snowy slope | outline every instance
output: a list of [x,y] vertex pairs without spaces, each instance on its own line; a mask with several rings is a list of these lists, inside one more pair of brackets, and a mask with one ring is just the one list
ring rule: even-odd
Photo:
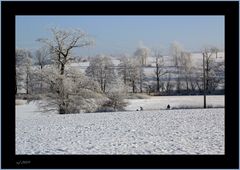
[[35,104],[31,103],[26,105],[16,106],[16,154],[224,154],[224,109],[212,109],[200,110],[202,109],[147,111],[143,111],[139,112],[135,111],[108,113],[98,113],[78,114],[62,115],[37,112],[37,108]]

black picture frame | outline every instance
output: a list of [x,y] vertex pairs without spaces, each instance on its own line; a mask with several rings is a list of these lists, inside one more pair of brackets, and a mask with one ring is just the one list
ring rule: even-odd
[[[3,1],[1,5],[2,42],[1,55],[1,80],[2,84],[1,89],[2,90],[1,111],[1,168],[5,169],[10,168],[39,168],[37,169],[48,168],[62,169],[69,168],[135,168],[139,169],[154,168],[212,168],[219,169],[226,168],[239,169],[239,92],[238,90],[239,86],[238,81],[239,75],[238,71],[239,63],[239,2],[237,1],[208,1],[198,1],[194,2],[188,1],[183,2],[177,1],[162,2],[154,1],[107,1],[103,2],[97,1],[88,1],[56,2],[52,1],[34,2],[27,1],[23,2],[19,1],[12,2]],[[14,93],[15,83],[15,15],[220,15],[225,17],[225,98],[225,155],[147,155],[143,156],[137,155],[113,155],[47,155],[15,155],[15,97]]]

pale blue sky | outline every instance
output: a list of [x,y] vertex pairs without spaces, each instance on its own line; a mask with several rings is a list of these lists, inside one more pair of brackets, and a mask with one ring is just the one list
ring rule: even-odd
[[94,55],[99,53],[108,54],[116,54],[125,53],[132,54],[141,42],[147,47],[152,48],[162,47],[164,53],[167,53],[170,43],[174,41],[177,41],[183,45],[186,50],[191,51],[197,51],[205,45],[214,45],[220,48],[224,48],[224,16],[16,16],[16,47],[21,48],[27,48],[33,50],[38,48],[43,44],[41,44],[35,40],[39,38],[50,38],[51,34],[49,28],[55,27],[67,29],[77,28],[83,30],[96,40],[96,44],[94,47],[75,50],[76,55]]

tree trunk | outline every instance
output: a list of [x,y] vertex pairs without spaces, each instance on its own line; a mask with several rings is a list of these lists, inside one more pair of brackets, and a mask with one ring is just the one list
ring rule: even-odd
[[142,79],[142,75],[140,75],[140,93],[142,93],[142,83],[143,83]]
[[62,62],[61,64],[61,68],[60,73],[62,76],[64,74],[65,66]]
[[186,81],[187,93],[189,93],[189,86],[188,77],[186,77]]
[[191,88],[192,92],[195,92],[195,87],[193,81],[190,79]]
[[106,90],[106,80],[104,80],[103,85],[103,92],[107,91]]
[[178,74],[177,81],[177,93],[179,94],[181,89],[180,86],[180,79]]
[[126,83],[127,79],[126,81],[127,77],[126,69],[125,67],[124,74],[124,83],[126,86]]
[[208,95],[209,92],[209,59],[207,59],[206,66],[206,91]]
[[180,85],[181,85],[180,79],[179,74],[180,76],[180,69],[178,65],[177,68],[177,93],[179,94],[181,89]]
[[159,71],[158,58],[156,58],[156,70],[157,84],[156,91],[159,92],[160,84],[160,83],[159,80],[160,82],[159,77]]
[[134,94],[135,92],[135,83],[136,82],[132,81],[132,88]]
[[206,83],[205,70],[205,56],[203,53],[203,86],[204,100],[204,108],[206,108]]
[[29,84],[28,78],[29,76],[27,72],[26,83],[26,94],[30,93],[29,92],[29,88],[28,90],[29,86],[28,88]]
[[61,105],[59,107],[59,114],[66,114],[66,112],[65,108]]
[[157,92],[159,92],[160,86],[160,80],[158,76],[157,77],[157,90],[156,88]]
[[41,64],[40,68],[41,66],[41,79],[40,90],[42,95],[43,91],[42,89],[44,88],[42,87],[43,85],[43,77],[42,72],[43,66]]

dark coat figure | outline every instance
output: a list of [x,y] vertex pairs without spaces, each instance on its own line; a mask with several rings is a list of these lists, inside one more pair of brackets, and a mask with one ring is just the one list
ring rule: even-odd
[[144,108],[140,107],[140,110],[143,111],[143,109]]
[[170,109],[170,105],[168,103],[167,108],[168,109]]

